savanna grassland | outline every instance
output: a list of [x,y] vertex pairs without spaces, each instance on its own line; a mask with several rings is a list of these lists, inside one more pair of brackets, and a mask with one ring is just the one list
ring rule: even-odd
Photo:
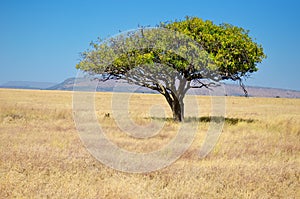
[[[87,150],[81,141],[72,117],[72,92],[54,91],[14,90],[0,89],[0,198],[132,198],[300,198],[300,99],[226,97],[226,111],[224,128],[217,144],[211,153],[203,159],[199,159],[198,154],[209,126],[209,117],[211,110],[211,101],[210,97],[197,96],[197,101],[201,110],[198,117],[186,115],[189,124],[198,126],[197,134],[191,146],[181,158],[166,168],[153,172],[140,174],[121,172],[110,168],[97,161]],[[96,93],[96,112],[99,122],[111,140],[119,146],[127,150],[146,152],[156,150],[166,144],[174,135],[179,128],[179,124],[160,117],[153,119],[164,124],[163,131],[149,139],[135,139],[120,131],[114,120],[111,108],[112,93]],[[134,121],[140,125],[150,123],[149,111],[153,105],[158,104],[165,108],[167,118],[171,118],[171,113],[163,97],[159,95],[149,94],[133,94],[130,99],[129,106],[129,113]]]

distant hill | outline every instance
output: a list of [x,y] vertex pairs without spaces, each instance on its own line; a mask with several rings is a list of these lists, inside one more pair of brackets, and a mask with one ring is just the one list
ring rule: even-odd
[[69,78],[67,79],[62,82],[58,84],[53,85],[46,88],[44,89],[51,90],[73,90],[73,86],[75,82],[75,78]]
[[[146,93],[158,93],[150,89],[133,85],[120,80],[118,81],[113,80],[109,80],[104,82],[99,82],[98,86],[96,90],[100,92],[114,92],[112,91],[121,92],[127,92]],[[69,78],[64,81],[63,82],[48,88],[46,89],[49,90],[73,90],[75,81],[75,78]],[[79,88],[83,88],[87,87],[85,80],[81,79],[77,79],[77,87]]]
[[22,81],[10,81],[5,83],[1,85],[0,84],[0,88],[9,88],[26,89],[45,89],[53,86],[57,84],[58,83],[44,82],[40,82]]
[[[300,98],[300,91],[297,91],[285,89],[270,88],[249,86],[247,90],[250,97],[265,97],[296,98]],[[120,81],[109,80],[105,82],[99,82],[97,89],[97,91],[108,92],[116,91],[119,92],[125,92],[146,93],[158,93],[154,91],[147,88],[140,87],[133,85]],[[74,83],[76,78],[70,78],[59,84],[46,88],[49,90],[73,90]],[[240,86],[232,84],[224,84],[226,95],[231,96],[245,96]],[[209,90],[205,89],[194,89],[189,92],[189,94],[204,95],[209,95]],[[79,79],[77,82],[79,87],[86,87],[84,81]]]
[[[11,81],[4,84],[0,85],[0,88],[8,88],[27,89],[50,90],[73,90],[75,78],[69,78],[59,84],[47,82],[41,82],[19,81]],[[109,80],[105,82],[99,82],[96,90],[103,92],[124,92],[147,93],[158,93],[150,89],[129,84],[123,81]],[[277,97],[284,98],[300,98],[300,91],[297,91],[285,89],[270,88],[249,86],[247,90],[250,97],[269,97],[273,98]],[[245,96],[240,86],[233,84],[223,84],[224,86],[226,95],[231,96]],[[191,89],[187,94],[204,95],[209,95],[209,89]],[[82,88],[87,87],[86,82],[81,79],[77,79],[77,87]]]

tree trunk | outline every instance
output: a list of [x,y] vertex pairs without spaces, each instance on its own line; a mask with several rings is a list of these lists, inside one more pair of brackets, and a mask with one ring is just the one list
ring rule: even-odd
[[179,100],[175,99],[172,102],[171,107],[173,115],[173,120],[178,122],[182,122],[184,118],[184,105],[183,100]]
[[182,122],[184,119],[184,106],[183,99],[185,95],[184,94],[186,93],[181,94],[179,97],[173,91],[172,93],[164,92],[163,94],[165,97],[172,111],[173,115],[173,120],[178,122]]

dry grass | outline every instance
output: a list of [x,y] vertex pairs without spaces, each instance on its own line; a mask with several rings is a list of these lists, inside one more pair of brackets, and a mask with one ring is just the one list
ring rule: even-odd
[[[300,99],[281,99],[226,97],[226,120],[223,132],[216,147],[205,159],[198,159],[197,155],[208,127],[210,108],[210,97],[197,97],[197,101],[201,106],[201,113],[199,117],[190,116],[190,125],[200,125],[194,142],[187,152],[177,161],[169,167],[154,172],[143,174],[132,174],[117,171],[107,167],[96,160],[89,154],[81,142],[72,117],[72,92],[15,90],[0,89],[0,198],[37,198],[41,197],[60,198],[299,198],[300,176]],[[161,133],[149,139],[143,140],[137,140],[121,132],[117,127],[112,117],[111,102],[111,93],[98,93],[96,102],[99,121],[104,129],[108,131],[107,136],[120,146],[128,150],[147,152],[154,150],[166,144],[173,137],[179,125],[168,120],[158,119],[157,121],[166,123]],[[163,98],[158,95],[133,94],[131,98],[130,105],[130,114],[135,121],[140,124],[149,124],[149,108],[157,103],[166,108],[166,116],[170,118],[170,112]]]

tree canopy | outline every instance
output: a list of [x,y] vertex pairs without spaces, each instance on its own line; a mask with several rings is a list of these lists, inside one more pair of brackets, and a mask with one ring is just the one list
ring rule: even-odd
[[218,70],[224,79],[229,79],[236,80],[258,70],[259,69],[255,66],[262,61],[266,56],[263,52],[262,46],[254,42],[252,38],[249,35],[249,31],[242,28],[225,23],[216,26],[212,21],[204,21],[196,17],[190,18],[189,17],[182,21],[165,24],[161,26],[176,31],[178,31],[189,36],[203,47],[205,51],[209,53],[214,63],[218,66]]
[[75,67],[91,74],[101,74],[100,80],[104,81],[110,79],[124,79],[129,82],[155,90],[164,95],[172,110],[174,120],[183,121],[184,109],[183,99],[187,91],[191,88],[196,88],[209,87],[220,81],[225,80],[241,81],[243,77],[246,78],[252,73],[258,70],[257,66],[266,56],[261,45],[257,44],[249,35],[249,31],[242,28],[227,24],[216,25],[211,21],[205,21],[196,17],[187,17],[185,20],[165,23],[161,23],[157,28],[141,28],[135,31],[130,31],[105,40],[101,40],[91,43],[92,49],[82,53],[82,59]]

